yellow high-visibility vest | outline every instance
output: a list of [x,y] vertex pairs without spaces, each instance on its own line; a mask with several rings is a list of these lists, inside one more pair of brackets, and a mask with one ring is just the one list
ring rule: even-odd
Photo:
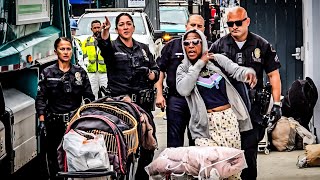
[[98,47],[97,45],[97,41],[93,38],[95,37],[88,37],[82,44],[82,49],[84,56],[84,58],[88,58],[89,63],[87,67],[87,71],[90,73],[98,72],[102,73],[106,73],[107,70],[104,61],[103,57],[101,56],[101,52]]

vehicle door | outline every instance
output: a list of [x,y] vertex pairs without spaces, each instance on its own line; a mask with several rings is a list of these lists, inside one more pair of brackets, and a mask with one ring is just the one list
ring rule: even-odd
[[147,30],[148,35],[148,39],[150,51],[154,53],[154,56],[155,58],[158,57],[158,56],[160,52],[159,53],[159,48],[157,46],[154,41],[154,29],[152,24],[148,16],[145,16],[145,18],[147,26],[148,32]]

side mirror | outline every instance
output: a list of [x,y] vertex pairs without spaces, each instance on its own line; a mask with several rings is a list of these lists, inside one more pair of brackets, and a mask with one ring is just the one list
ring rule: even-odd
[[163,30],[154,30],[154,38],[153,36],[154,40],[154,41],[158,39],[163,37],[165,33],[165,31]]

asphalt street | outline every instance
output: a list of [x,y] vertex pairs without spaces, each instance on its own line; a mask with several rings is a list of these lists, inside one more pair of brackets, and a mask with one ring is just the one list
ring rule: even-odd
[[[320,180],[320,167],[304,168],[300,169],[296,166],[297,160],[299,156],[304,156],[304,150],[295,150],[290,152],[282,152],[270,151],[270,154],[266,155],[263,151],[259,152],[258,157],[258,180]],[[166,147],[166,140],[167,142],[166,133],[166,127],[167,121],[162,118],[166,115],[160,109],[156,109],[154,112],[156,126],[156,130],[159,148],[155,153],[155,158],[159,156],[160,152],[162,152]],[[186,146],[189,144],[185,143],[185,145]]]

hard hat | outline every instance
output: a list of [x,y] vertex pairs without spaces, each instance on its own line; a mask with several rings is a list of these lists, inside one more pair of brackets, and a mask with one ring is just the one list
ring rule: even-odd
[[72,19],[70,19],[70,28],[73,29],[78,29],[78,26],[76,20]]

